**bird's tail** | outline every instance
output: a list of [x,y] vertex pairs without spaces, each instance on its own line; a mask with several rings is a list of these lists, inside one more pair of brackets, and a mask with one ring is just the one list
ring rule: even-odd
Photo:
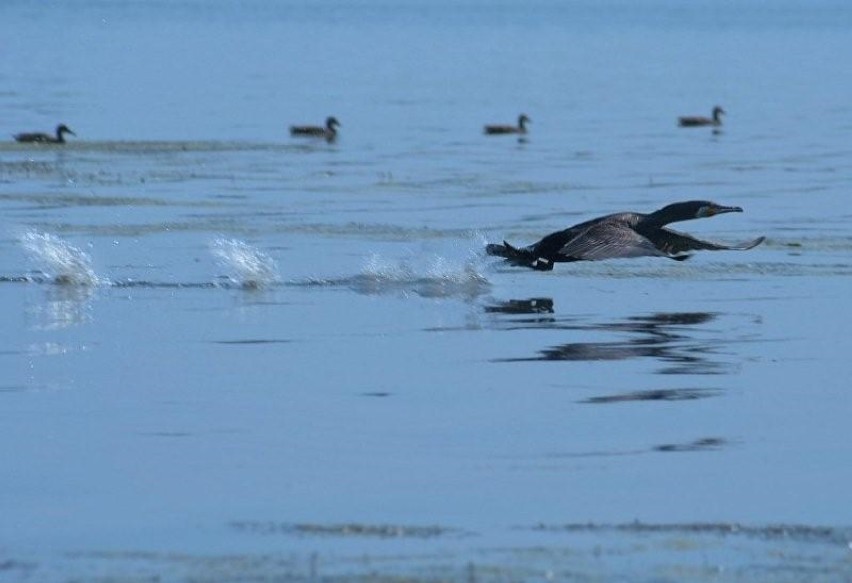
[[486,253],[491,256],[501,257],[505,259],[510,263],[514,265],[526,267],[542,271],[549,271],[553,269],[553,262],[540,258],[529,250],[517,248],[505,241],[501,244],[488,244],[486,247]]

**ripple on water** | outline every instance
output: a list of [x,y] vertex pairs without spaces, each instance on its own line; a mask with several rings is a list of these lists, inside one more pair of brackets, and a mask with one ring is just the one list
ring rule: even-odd
[[450,535],[458,535],[462,533],[456,529],[437,525],[420,526],[422,525],[349,523],[341,524],[284,523],[270,521],[247,521],[231,521],[230,526],[235,530],[252,534],[278,534],[306,536],[368,537],[373,538],[411,538],[422,539]]

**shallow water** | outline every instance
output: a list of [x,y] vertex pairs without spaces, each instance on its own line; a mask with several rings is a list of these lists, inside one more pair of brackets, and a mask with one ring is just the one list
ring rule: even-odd
[[[430,3],[348,3],[144,1],[132,4],[78,0],[34,8],[29,2],[5,2],[0,27],[9,59],[0,60],[0,124],[8,135],[67,123],[78,134],[62,147],[0,143],[0,297],[6,317],[0,331],[0,492],[0,579],[235,580],[383,578],[491,580],[836,581],[852,572],[850,549],[849,302],[852,242],[847,187],[852,177],[850,82],[842,58],[852,47],[852,9],[840,2],[675,2],[463,3],[450,9]],[[651,259],[558,265],[550,274],[510,268],[482,255],[487,241],[527,242],[581,220],[620,210],[650,211],[672,201],[698,198],[743,206],[746,212],[678,226],[702,237],[735,242],[765,234],[767,242],[748,252],[699,253],[685,263]],[[289,139],[290,123],[319,123],[331,113],[343,122],[337,142]],[[729,111],[721,133],[675,128],[680,114],[707,114],[716,102]],[[522,110],[534,120],[527,140],[483,137],[483,123],[512,123]]]

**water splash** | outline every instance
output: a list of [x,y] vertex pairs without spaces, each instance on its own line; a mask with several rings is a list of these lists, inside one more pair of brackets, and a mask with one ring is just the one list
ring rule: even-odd
[[490,285],[486,277],[482,274],[477,258],[472,257],[460,262],[452,260],[440,255],[434,255],[419,259],[396,261],[389,261],[378,255],[374,255],[369,258],[360,275],[350,279],[349,286],[357,292],[377,294],[390,293],[412,294],[423,297],[440,298],[457,296],[474,297],[486,292]]
[[491,285],[484,273],[485,267],[484,255],[479,250],[485,246],[475,239],[453,244],[451,248],[429,253],[411,250],[405,259],[388,259],[378,254],[368,256],[359,274],[340,278],[311,278],[303,282],[291,281],[287,285],[300,286],[345,287],[361,294],[415,296],[440,299],[445,298],[457,298],[472,299],[489,292]]
[[23,247],[42,267],[46,275],[55,283],[67,285],[88,286],[95,286],[103,282],[93,270],[91,258],[87,253],[55,235],[33,231],[29,231],[20,238]]
[[211,251],[218,260],[221,266],[229,271],[228,278],[233,282],[241,287],[255,289],[265,287],[275,283],[279,280],[278,269],[274,260],[258,249],[242,241],[231,239],[217,239],[211,243]]

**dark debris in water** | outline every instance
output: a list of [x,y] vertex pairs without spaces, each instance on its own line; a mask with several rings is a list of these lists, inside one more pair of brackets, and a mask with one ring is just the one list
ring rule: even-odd
[[424,539],[453,534],[458,535],[462,533],[457,530],[436,525],[424,526],[349,523],[339,524],[281,523],[267,521],[233,521],[228,525],[233,529],[251,534],[272,535],[321,536],[346,537],[391,538],[409,538]]
[[678,452],[692,452],[715,451],[730,446],[735,442],[719,437],[703,437],[688,442],[663,444],[649,447],[629,449],[622,449],[570,452],[559,452],[547,454],[546,459],[563,459],[644,455],[657,452],[669,453]]
[[656,446],[652,449],[659,452],[691,452],[711,450],[717,450],[730,444],[728,441],[722,438],[716,437],[705,437],[687,443],[675,444],[664,444]]
[[592,397],[580,401],[580,403],[589,404],[602,404],[619,403],[637,401],[677,401],[701,399],[720,395],[722,391],[715,389],[684,388],[682,389],[660,389],[639,391]]

